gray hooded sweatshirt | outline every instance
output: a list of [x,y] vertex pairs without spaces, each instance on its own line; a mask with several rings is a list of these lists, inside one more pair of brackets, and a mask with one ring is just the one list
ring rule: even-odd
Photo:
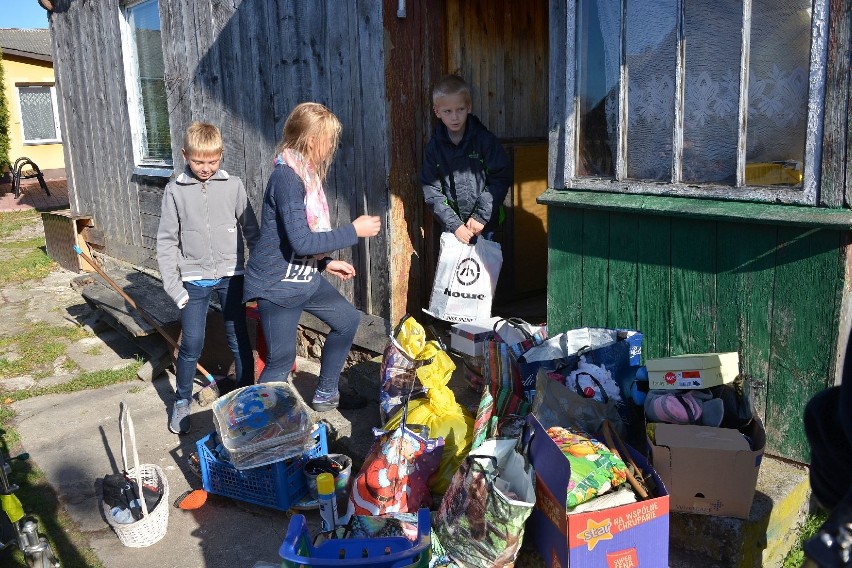
[[183,286],[183,281],[206,280],[244,274],[244,238],[252,250],[259,237],[259,228],[241,180],[221,169],[205,182],[198,180],[187,166],[184,172],[166,186],[162,202],[161,215],[157,236],[157,260],[165,291],[180,308],[189,296]]

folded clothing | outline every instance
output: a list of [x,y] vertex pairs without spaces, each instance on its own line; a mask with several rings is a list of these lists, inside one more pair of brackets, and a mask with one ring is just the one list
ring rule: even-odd
[[566,507],[570,509],[608,491],[624,483],[627,477],[627,468],[624,462],[613,454],[605,445],[583,432],[556,426],[548,429],[547,434],[554,441],[570,463],[571,472],[566,503]]
[[678,391],[666,390],[652,390],[647,393],[644,403],[645,413],[649,421],[676,424],[694,424],[718,427],[722,422],[725,412],[724,403],[721,399],[715,398],[710,391],[694,390],[682,390]]

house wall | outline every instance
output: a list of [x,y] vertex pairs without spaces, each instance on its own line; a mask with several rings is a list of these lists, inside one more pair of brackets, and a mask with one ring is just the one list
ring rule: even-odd
[[16,84],[55,84],[53,65],[49,62],[30,59],[7,54],[3,54],[2,63],[4,71],[5,82],[3,86],[10,113],[10,146],[9,159],[12,164],[19,157],[26,156],[35,162],[41,170],[52,169],[60,169],[64,167],[64,160],[62,143],[37,144],[24,144],[20,100]]
[[[380,0],[339,3],[332,0],[313,2],[287,0],[188,2],[181,0],[159,0],[173,156],[181,170],[180,143],[184,130],[194,120],[208,120],[221,128],[225,147],[224,168],[243,179],[250,199],[258,214],[266,182],[272,170],[273,151],[289,111],[301,101],[324,103],[340,118],[344,131],[326,189],[333,222],[345,223],[366,212],[388,218],[388,153],[384,79],[384,43]],[[155,242],[163,188],[167,180],[135,175],[119,29],[120,10],[118,0],[85,3],[60,0],[50,18],[65,119],[70,135],[69,175],[74,208],[92,214],[96,225],[105,232],[108,254],[155,269]],[[340,258],[353,262],[359,277],[335,286],[364,312],[386,318],[389,312],[388,231],[375,238],[361,241],[357,247],[340,252]]]

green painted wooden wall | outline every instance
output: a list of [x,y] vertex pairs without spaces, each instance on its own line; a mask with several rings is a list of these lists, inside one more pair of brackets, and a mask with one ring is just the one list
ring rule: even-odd
[[751,376],[756,387],[757,405],[767,430],[767,452],[807,463],[808,452],[802,424],[803,409],[810,396],[833,383],[844,266],[844,233],[836,230],[700,220],[688,218],[613,212],[550,206],[548,226],[561,228],[549,232],[548,319],[550,330],[558,331],[585,326],[624,327],[638,329],[644,333],[644,357],[650,358],[687,353],[739,351],[741,371]]

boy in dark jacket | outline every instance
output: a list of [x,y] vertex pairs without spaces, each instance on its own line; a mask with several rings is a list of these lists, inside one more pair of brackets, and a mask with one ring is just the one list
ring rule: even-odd
[[421,182],[426,203],[441,224],[444,231],[453,233],[459,241],[468,244],[479,235],[490,240],[501,221],[501,206],[513,177],[512,168],[506,153],[494,135],[471,112],[470,88],[462,78],[456,75],[448,75],[441,79],[432,90],[433,110],[440,121],[427,145],[421,173]]

